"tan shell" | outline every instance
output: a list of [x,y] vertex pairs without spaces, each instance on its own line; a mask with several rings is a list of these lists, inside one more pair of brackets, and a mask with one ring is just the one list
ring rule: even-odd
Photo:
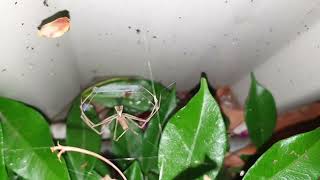
[[62,18],[58,18],[53,21],[46,24],[40,27],[38,34],[43,37],[50,38],[55,38],[60,37],[70,29],[70,19],[67,17],[60,17]]

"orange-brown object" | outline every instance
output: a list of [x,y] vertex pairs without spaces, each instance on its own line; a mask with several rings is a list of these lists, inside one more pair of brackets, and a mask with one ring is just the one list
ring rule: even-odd
[[61,11],[60,11],[47,18],[42,21],[38,28],[38,34],[43,37],[50,38],[55,38],[60,37],[66,33],[70,28],[70,18],[69,11],[65,10]]
[[228,168],[233,167],[242,167],[245,163],[239,156],[232,154],[227,154],[224,160],[224,166]]
[[70,19],[67,17],[62,17],[55,20],[40,27],[39,28],[38,34],[43,37],[51,38],[55,38],[60,37],[70,29]]
[[232,132],[232,130],[241,124],[244,120],[244,116],[243,111],[241,107],[235,97],[230,87],[229,86],[225,86],[217,89],[216,94],[218,101],[223,112],[228,118],[230,122],[229,128],[229,132]]
[[235,152],[227,154],[224,161],[224,166],[227,167],[239,167],[243,166],[245,162],[240,158],[242,154],[243,155],[252,155],[256,153],[257,151],[256,147],[252,144],[249,145]]
[[286,128],[287,127],[300,123],[309,121],[314,119],[320,116],[320,102],[316,102],[308,105],[306,105],[292,111],[287,112],[279,116],[277,120],[277,124],[275,130],[277,132],[282,130]]
[[[320,116],[320,102],[315,102],[296,109],[282,114],[277,118],[277,122],[275,130],[276,137],[277,133],[291,126],[293,126],[297,124],[306,122],[311,121]],[[224,165],[227,167],[241,167],[244,163],[244,161],[239,157],[242,155],[252,155],[256,153],[256,149],[254,145],[251,144],[233,153],[228,154],[225,158]]]
[[[293,110],[282,114],[278,116],[275,131],[275,135],[281,131],[285,130],[289,127],[300,123],[304,123],[315,119],[320,116],[320,102],[316,102],[309,104]],[[244,113],[242,107],[238,103],[231,90],[229,86],[218,88],[216,95],[221,108],[225,115],[229,118],[230,122],[229,131],[231,131],[241,124],[244,120]],[[239,157],[242,155],[251,155],[255,154],[257,150],[254,145],[251,144],[233,153],[227,154],[225,158],[224,165],[227,167],[240,167],[244,165],[244,161]]]

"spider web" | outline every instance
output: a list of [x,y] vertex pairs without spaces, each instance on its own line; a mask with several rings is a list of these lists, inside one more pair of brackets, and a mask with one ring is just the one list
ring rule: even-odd
[[[151,37],[147,37],[147,35],[143,33],[143,39],[145,50],[145,60],[146,66],[148,71],[147,72],[148,75],[144,77],[150,76],[149,77],[151,84],[152,92],[152,94],[156,95],[156,91],[155,87],[153,71],[152,70],[152,66],[151,59],[149,55],[151,50],[150,48],[149,41]],[[156,156],[139,156],[133,157],[111,158],[105,157],[108,159],[114,162],[127,161],[132,161],[146,159],[152,159],[156,160],[160,157],[158,155]],[[68,171],[75,174],[91,176],[95,176],[95,174],[90,171],[76,171],[73,169],[68,168]],[[159,113],[157,113],[153,116],[157,116],[157,118],[152,118],[152,121],[158,121],[156,122],[159,126],[160,130],[160,135],[158,136],[161,136],[162,131]],[[28,148],[29,150],[31,149],[34,151],[39,151],[50,150],[50,146],[46,146],[44,147],[40,147]],[[17,152],[21,151],[25,151],[27,149],[3,149],[4,151]],[[148,143],[153,146],[156,146],[155,143],[147,140],[145,140],[147,144]],[[173,83],[168,86],[164,88],[166,88],[170,87]],[[109,139],[110,142],[113,139]],[[128,131],[127,133],[132,133]],[[106,166],[108,166],[107,163]]]

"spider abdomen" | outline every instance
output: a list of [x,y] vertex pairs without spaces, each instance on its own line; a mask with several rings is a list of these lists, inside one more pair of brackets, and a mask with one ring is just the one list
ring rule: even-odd
[[129,129],[129,127],[126,120],[124,116],[119,116],[121,117],[117,117],[117,120],[121,126],[123,130],[125,130]]

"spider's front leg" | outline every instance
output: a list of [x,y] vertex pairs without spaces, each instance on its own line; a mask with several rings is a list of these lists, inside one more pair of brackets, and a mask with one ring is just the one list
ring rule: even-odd
[[[149,119],[144,119],[128,114],[124,113],[123,116],[127,119],[134,123],[135,125],[141,129],[143,129],[146,124],[147,123],[148,123],[150,119],[148,118]],[[142,125],[138,125],[135,121],[142,122],[144,123]]]
[[[114,141],[118,141],[127,131],[129,128],[129,127],[126,120],[124,116],[123,115],[121,116],[117,116],[116,119],[116,123],[114,128],[114,132],[113,139]],[[119,123],[123,130],[123,132],[117,137],[116,138],[117,134],[118,123]]]

